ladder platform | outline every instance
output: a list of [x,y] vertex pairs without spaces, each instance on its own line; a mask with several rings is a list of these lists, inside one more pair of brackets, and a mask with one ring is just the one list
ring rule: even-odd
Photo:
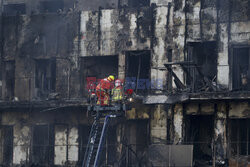
[[119,111],[123,111],[130,110],[131,108],[131,106],[126,104],[116,104],[107,106],[96,105],[90,106],[89,104],[88,109],[88,111],[105,112],[105,111],[108,112],[117,111],[115,112]]
[[[104,120],[100,117],[95,117],[94,124],[93,122],[89,137],[88,142],[84,156],[84,161],[83,159],[82,167],[99,167],[100,165],[100,159],[103,147],[109,126],[111,120],[110,119],[120,117],[116,114],[112,115],[106,115]],[[103,122],[101,121],[102,119],[103,121]]]

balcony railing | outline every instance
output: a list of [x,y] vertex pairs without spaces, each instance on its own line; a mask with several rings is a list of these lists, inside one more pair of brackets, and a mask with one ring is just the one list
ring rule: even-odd
[[[167,93],[172,94],[178,92],[186,92],[190,93],[205,92],[218,92],[223,90],[222,86],[220,86],[217,82],[217,75],[212,76],[212,77],[207,75],[203,73],[200,66],[192,62],[172,62],[164,64],[168,72],[167,89]],[[175,72],[174,73],[173,67],[177,67],[181,68],[184,73],[185,82],[181,81]],[[173,82],[176,86],[177,87],[173,88],[172,84]]]

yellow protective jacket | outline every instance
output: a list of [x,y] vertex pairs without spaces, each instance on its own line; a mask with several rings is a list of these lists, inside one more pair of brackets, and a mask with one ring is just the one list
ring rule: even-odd
[[112,90],[112,101],[119,101],[123,99],[123,90],[121,86],[119,86],[115,88]]

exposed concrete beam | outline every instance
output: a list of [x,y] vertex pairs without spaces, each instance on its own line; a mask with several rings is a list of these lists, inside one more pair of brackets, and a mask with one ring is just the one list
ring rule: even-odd
[[250,93],[249,91],[245,91],[243,92],[208,92],[190,93],[186,92],[173,94],[171,95],[149,95],[144,98],[143,103],[146,104],[172,104],[184,102],[189,101],[196,101],[215,100],[245,100],[250,99]]
[[87,107],[87,103],[86,99],[79,99],[77,100],[46,100],[38,101],[24,102],[20,101],[12,102],[0,102],[0,110],[2,110],[4,109],[5,111],[9,109],[23,109],[30,108],[34,109],[38,108],[39,109],[43,109],[47,111],[49,111],[66,108],[70,107],[75,108],[85,108]]
[[150,123],[150,133],[151,143],[154,144],[160,144],[158,143],[164,144],[166,143],[167,133],[167,113],[164,109],[164,105],[156,105],[153,111],[152,112]]
[[121,79],[125,79],[125,53],[123,52],[122,51],[119,55],[118,60],[119,58],[118,69],[118,78]]
[[226,103],[219,103],[217,106],[217,112],[215,118],[214,136],[214,149],[215,153],[214,154],[217,161],[224,161],[224,160],[226,157],[227,140],[226,135],[226,107]]
[[171,96],[165,95],[151,95],[150,97],[150,95],[145,98],[143,102],[146,104],[173,104],[179,102],[184,102],[188,100],[189,98],[190,97],[186,94],[178,94],[176,95],[169,95]]
[[174,108],[174,144],[179,144],[183,142],[183,108],[182,104],[176,104]]

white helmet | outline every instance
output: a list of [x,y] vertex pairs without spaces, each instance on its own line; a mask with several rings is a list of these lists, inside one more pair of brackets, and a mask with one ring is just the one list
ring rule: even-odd
[[122,86],[122,81],[120,79],[116,79],[118,80],[115,80],[115,86],[117,87],[118,86]]

